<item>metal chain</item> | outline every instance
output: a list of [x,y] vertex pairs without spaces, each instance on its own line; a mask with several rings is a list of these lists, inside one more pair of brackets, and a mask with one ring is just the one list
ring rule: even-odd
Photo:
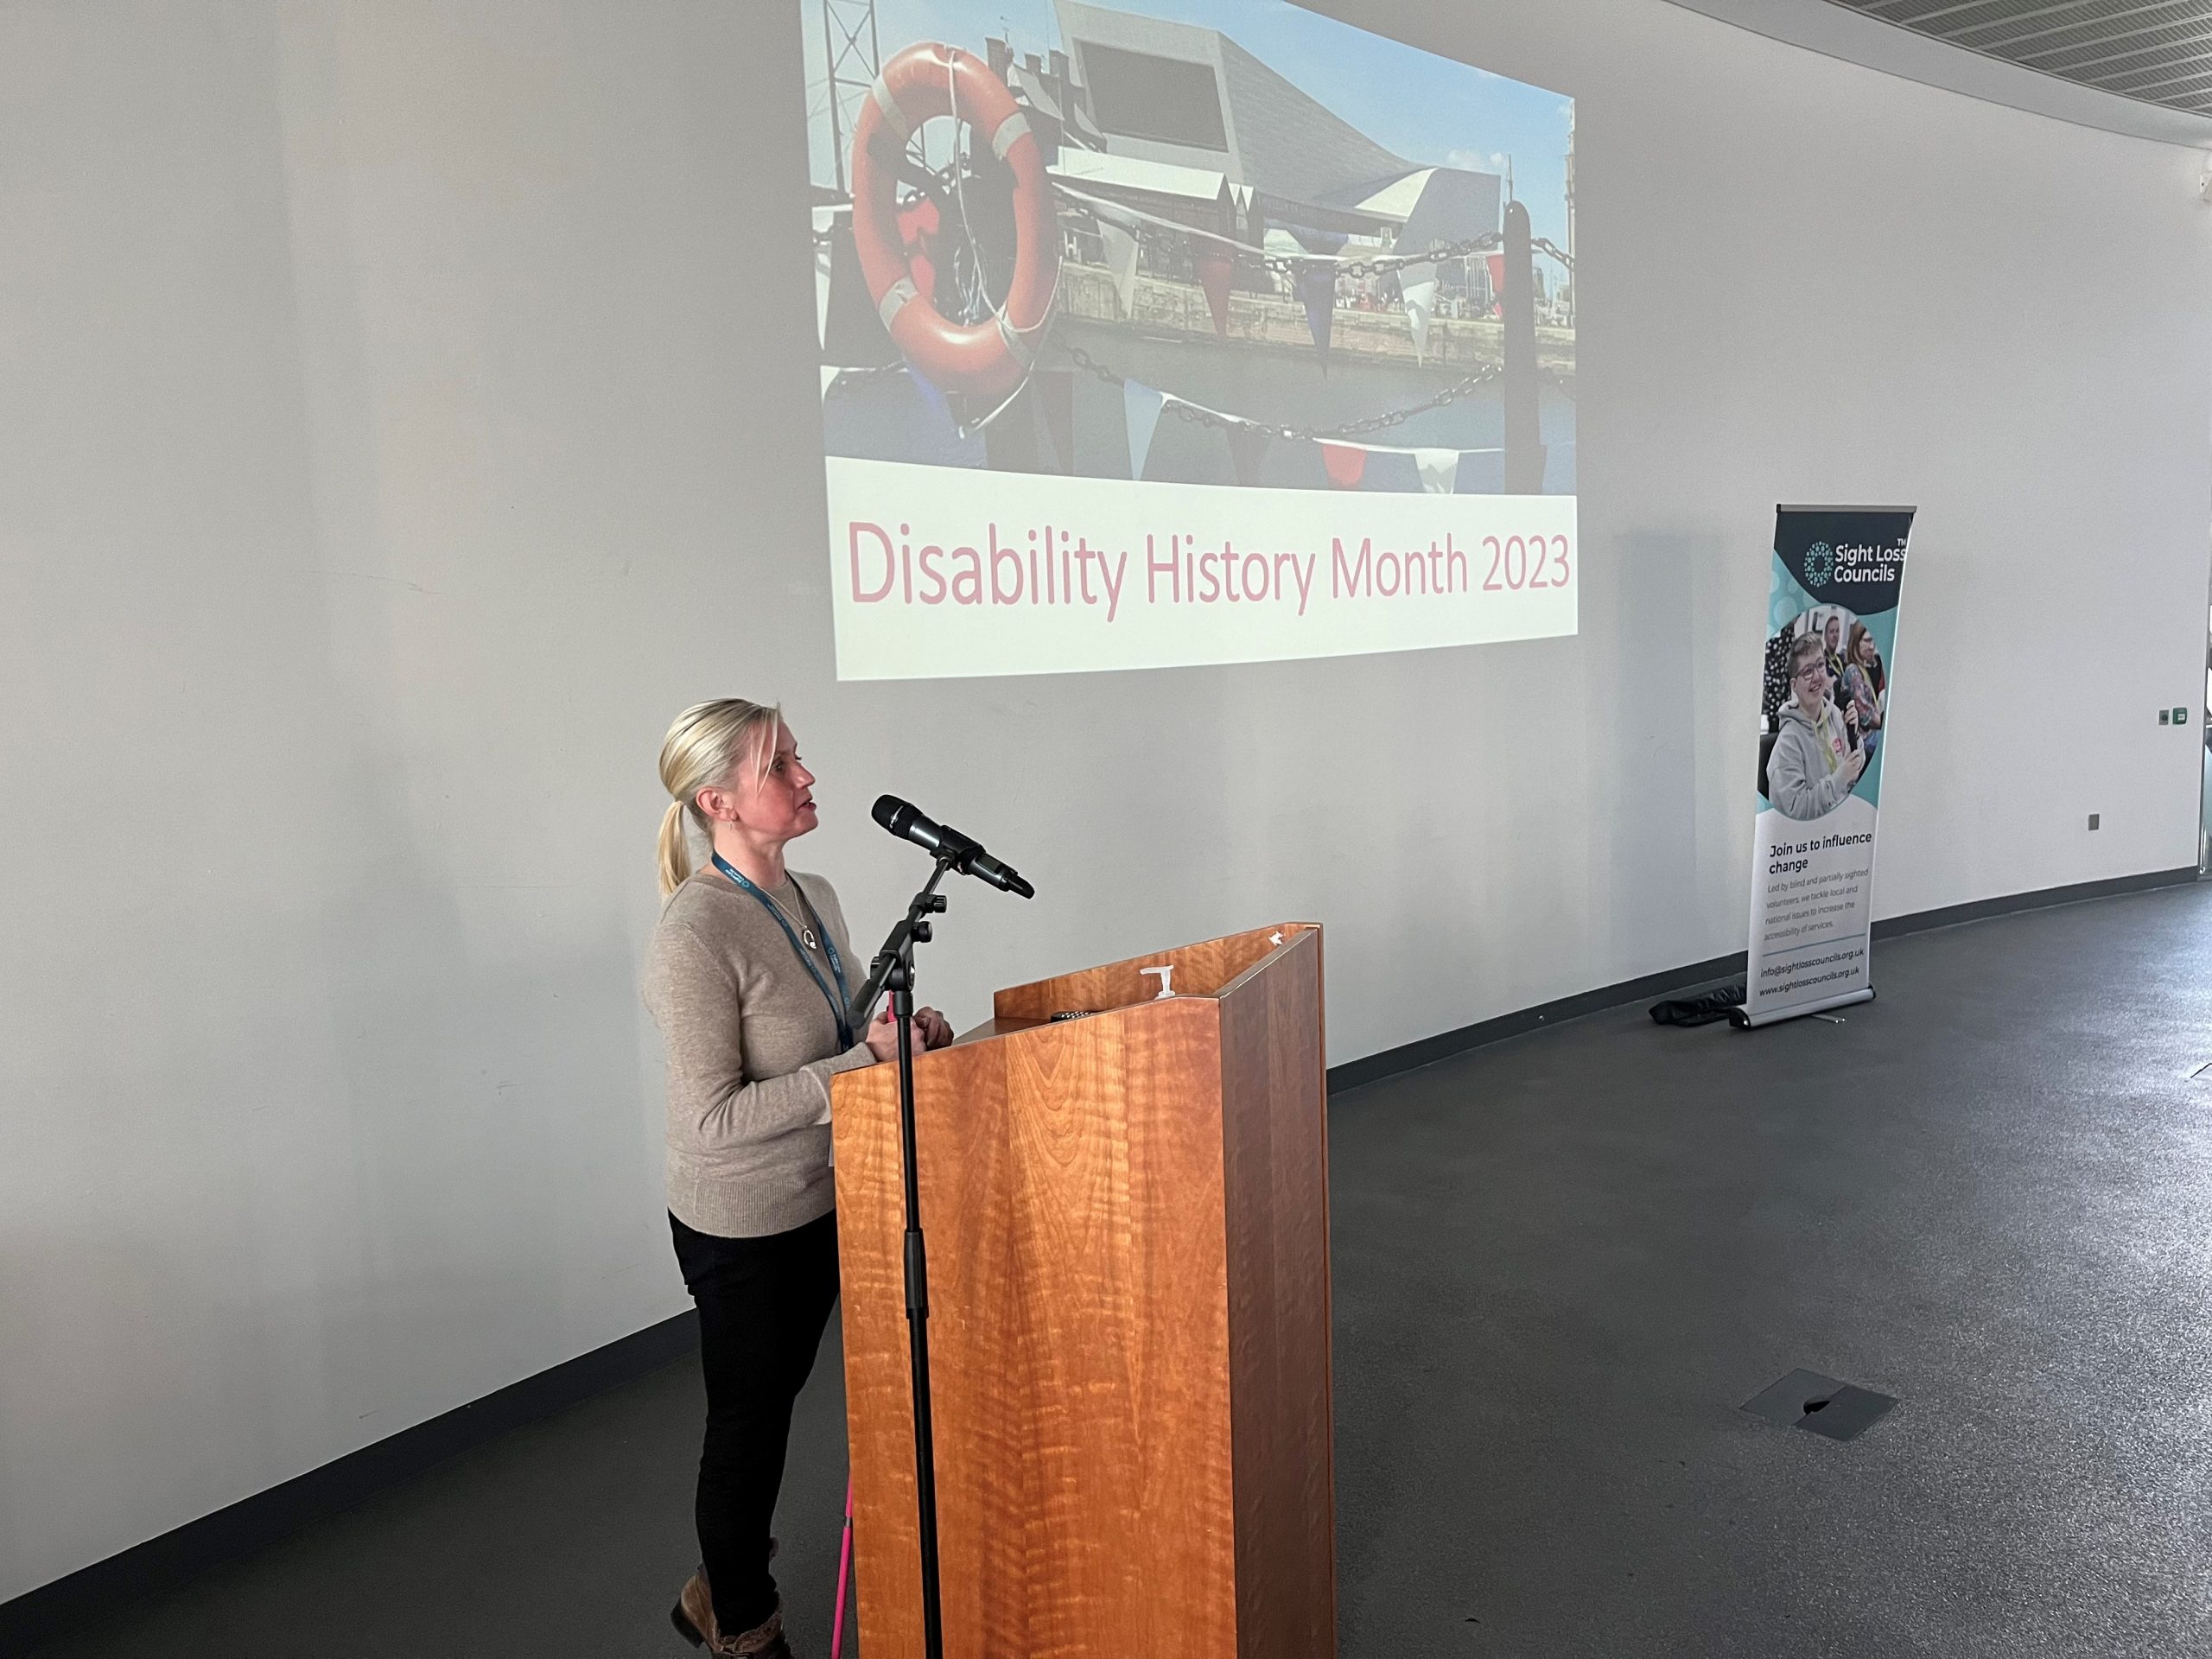
[[[1311,271],[1358,276],[1380,275],[1421,264],[1444,262],[1492,251],[1502,245],[1502,235],[1494,232],[1447,245],[1436,245],[1425,252],[1395,252],[1350,260],[1335,255],[1270,253],[1197,226],[1176,226],[1188,240],[1228,246],[1230,257],[1281,275],[1296,276]],[[1120,227],[1143,245],[1154,245],[1168,227],[1146,223]],[[1072,216],[1115,222],[1084,202],[1063,202],[1063,210]]]
[[1295,276],[1310,270],[1324,270],[1356,277],[1400,270],[1410,266],[1452,260],[1497,249],[1503,241],[1498,232],[1486,232],[1480,236],[1446,245],[1439,245],[1422,253],[1392,252],[1364,259],[1342,259],[1333,256],[1295,256],[1278,254],[1257,254],[1258,261],[1270,271]]
[[[1424,264],[1440,263],[1495,251],[1503,245],[1500,232],[1489,232],[1448,245],[1438,245],[1425,252],[1394,252],[1365,258],[1344,259],[1331,254],[1300,255],[1267,253],[1257,248],[1235,250],[1231,257],[1255,262],[1273,273],[1296,276],[1313,270],[1327,270],[1356,277],[1380,275]],[[1532,238],[1531,248],[1555,260],[1570,273],[1574,270],[1573,257],[1545,238]],[[810,238],[817,246],[833,241],[835,230],[812,229]],[[1095,211],[1079,203],[1070,203],[1065,210],[1084,217],[1098,218]],[[1141,241],[1158,235],[1159,227],[1144,226],[1133,232]],[[1187,227],[1204,235],[1203,227]]]

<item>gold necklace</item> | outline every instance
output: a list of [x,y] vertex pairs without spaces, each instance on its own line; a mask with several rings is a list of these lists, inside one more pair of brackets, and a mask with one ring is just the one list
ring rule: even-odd
[[[796,931],[807,950],[819,950],[819,939],[813,927],[794,918],[775,897],[763,889],[762,893],[779,917]],[[799,887],[795,877],[787,872],[786,881],[798,893],[803,904],[806,904],[803,888]],[[811,906],[808,904],[807,909],[811,916]]]

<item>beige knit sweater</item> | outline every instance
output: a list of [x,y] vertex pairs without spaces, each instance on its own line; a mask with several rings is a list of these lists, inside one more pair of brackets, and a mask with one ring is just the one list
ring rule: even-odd
[[[676,1217],[699,1231],[725,1236],[755,1236],[794,1230],[832,1210],[829,1077],[874,1063],[864,1041],[841,1053],[831,1008],[766,907],[709,867],[688,879],[666,902],[648,957],[643,994],[667,1052],[667,1203]],[[793,880],[798,880],[842,957],[849,988],[857,991],[867,965],[855,961],[838,899],[826,879],[794,872],[772,895],[797,924],[806,920]],[[824,950],[809,952],[823,981],[836,989]]]

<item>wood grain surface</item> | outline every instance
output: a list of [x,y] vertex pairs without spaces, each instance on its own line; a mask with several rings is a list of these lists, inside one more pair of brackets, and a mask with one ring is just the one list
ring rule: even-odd
[[1044,1020],[1064,1011],[1113,1009],[1157,998],[1161,981],[1141,971],[1148,967],[1173,966],[1173,988],[1177,995],[1211,996],[1280,948],[1273,941],[1277,935],[1286,943],[1302,932],[1316,931],[1313,924],[1295,923],[1265,928],[1133,958],[1001,990],[995,995],[994,1013],[999,1020]]
[[[1226,995],[1146,1001],[1091,1018],[1020,1028],[1058,993],[999,998],[1000,1033],[917,1058],[922,1218],[928,1235],[940,1548],[947,1653],[969,1658],[1331,1656],[1334,1650],[1328,1471],[1325,1168],[1321,1164],[1319,931],[1269,929],[1052,982],[1090,995],[1128,984],[1136,966],[1179,957]],[[922,1647],[894,1067],[881,1065],[835,1078],[835,1139],[860,1620],[868,1659],[921,1659]]]
[[[947,1653],[978,1656],[1231,1654],[1235,1613],[1227,1323],[1218,1116],[1191,1106],[1217,1074],[1217,1005],[1194,1000],[1051,1027],[925,1056],[916,1069],[919,1157],[931,1271],[931,1334]],[[881,1065],[839,1077],[836,1153],[861,1620],[870,1659],[922,1655],[893,1070]]]
[[1319,1012],[1322,1005],[1321,937],[1307,931],[1221,994],[1225,1224],[1229,1294],[1239,1654],[1243,1659],[1333,1656],[1336,1630],[1325,1060]]

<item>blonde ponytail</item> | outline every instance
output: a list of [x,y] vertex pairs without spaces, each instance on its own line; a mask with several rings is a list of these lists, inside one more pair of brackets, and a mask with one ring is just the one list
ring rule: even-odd
[[672,798],[664,816],[658,838],[658,876],[661,896],[665,899],[691,874],[692,867],[687,836],[687,823],[696,823],[703,833],[710,833],[696,804],[702,789],[731,782],[741,761],[753,760],[756,785],[773,760],[781,708],[739,699],[719,699],[693,705],[678,715],[664,741],[658,766],[660,779]]
[[683,803],[671,801],[664,817],[658,837],[659,890],[664,899],[691,874],[691,865],[684,821],[685,809]]

